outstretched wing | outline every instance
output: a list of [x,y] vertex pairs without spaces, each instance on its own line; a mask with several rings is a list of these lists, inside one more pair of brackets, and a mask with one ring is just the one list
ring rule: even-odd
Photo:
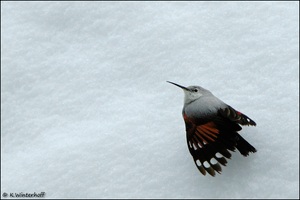
[[184,118],[186,126],[188,148],[193,158],[196,165],[200,172],[205,176],[207,171],[210,175],[215,176],[215,172],[221,173],[221,165],[226,166],[227,161],[226,158],[230,159],[231,154],[228,150],[234,151],[237,148],[245,157],[250,152],[256,152],[255,148],[253,147],[236,132],[242,129],[238,124],[247,125],[255,125],[255,122],[249,118],[247,116],[237,112],[233,114],[234,109],[230,107],[225,109],[221,109],[214,116],[206,117],[208,119],[193,119],[189,118],[183,113]]
[[249,117],[238,111],[229,106],[225,107],[227,108],[221,109],[220,108],[219,112],[223,117],[227,118],[232,121],[238,123],[242,125],[249,125],[256,126],[256,123],[251,119]]

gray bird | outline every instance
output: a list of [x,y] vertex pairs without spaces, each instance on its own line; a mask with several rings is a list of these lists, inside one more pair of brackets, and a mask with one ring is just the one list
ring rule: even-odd
[[248,156],[250,152],[255,153],[256,149],[237,133],[242,129],[240,125],[249,125],[256,126],[255,122],[247,116],[228,105],[213,95],[210,91],[199,86],[193,86],[185,87],[169,81],[166,81],[183,89],[185,95],[184,98],[184,104],[182,112],[185,123],[186,130],[187,144],[190,152],[199,171],[205,176],[207,171],[211,176],[215,176],[216,172],[221,173],[221,165],[226,166],[227,160],[231,158],[231,153],[227,150],[235,151],[236,148],[243,156]]

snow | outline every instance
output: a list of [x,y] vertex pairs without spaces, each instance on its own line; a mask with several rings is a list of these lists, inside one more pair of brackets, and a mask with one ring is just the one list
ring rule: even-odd
[[[299,2],[100,2],[2,2],[1,7],[1,193],[44,193],[47,198],[299,198]],[[168,80],[185,86],[198,85],[208,89],[225,102],[249,116],[257,123],[257,127],[244,127],[240,134],[259,151],[245,158],[236,151],[220,175],[213,177],[201,175],[188,151],[183,120],[181,114],[183,103],[183,92],[178,88],[166,82]]]

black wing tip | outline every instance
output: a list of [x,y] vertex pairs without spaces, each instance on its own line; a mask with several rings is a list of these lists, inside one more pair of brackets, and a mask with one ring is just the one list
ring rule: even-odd
[[215,157],[215,158],[217,162],[213,164],[211,161],[205,160],[199,161],[201,160],[195,159],[194,160],[194,161],[198,169],[201,173],[202,175],[206,176],[207,173],[213,177],[217,176],[216,175],[216,171],[219,175],[220,173],[221,175],[222,169],[221,165],[226,166],[227,161],[226,160],[224,157],[220,158]]
[[248,117],[246,115],[246,120],[248,123],[246,125],[256,126],[257,125],[255,121],[254,121]]
[[242,125],[247,125],[256,126],[256,122],[255,122],[250,118],[246,115],[240,112],[235,110],[235,109],[228,105],[224,108],[219,110],[219,114],[220,112],[222,116],[228,118],[233,121],[238,123]]

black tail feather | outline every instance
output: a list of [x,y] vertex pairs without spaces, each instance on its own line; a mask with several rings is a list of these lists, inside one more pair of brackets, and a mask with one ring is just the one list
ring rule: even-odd
[[249,152],[255,153],[257,150],[250,144],[241,136],[238,134],[237,146],[236,147],[243,156],[248,156],[249,154]]

